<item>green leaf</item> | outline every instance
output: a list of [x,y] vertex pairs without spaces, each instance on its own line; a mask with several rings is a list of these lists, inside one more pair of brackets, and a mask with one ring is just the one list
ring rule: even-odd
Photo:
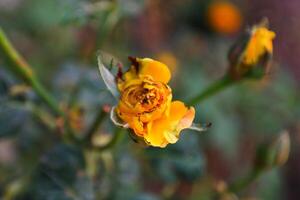
[[98,55],[97,60],[98,58],[98,65],[101,76],[107,88],[116,99],[119,99],[119,91],[118,91],[114,75],[106,68],[102,61],[102,59],[101,55]]

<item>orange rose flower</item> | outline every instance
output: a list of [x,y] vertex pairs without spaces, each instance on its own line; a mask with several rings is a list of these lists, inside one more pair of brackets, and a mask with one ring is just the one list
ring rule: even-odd
[[183,102],[177,101],[172,101],[172,93],[171,89],[167,84],[171,78],[171,74],[167,66],[160,62],[147,58],[131,58],[132,64],[131,68],[123,76],[118,78],[118,87],[120,94],[120,99],[116,109],[117,116],[128,124],[129,128],[131,128],[137,136],[142,137],[149,145],[157,147],[164,147],[170,143],[174,143],[178,140],[181,130],[191,127],[195,115],[195,111],[193,107],[189,108],[185,106]]

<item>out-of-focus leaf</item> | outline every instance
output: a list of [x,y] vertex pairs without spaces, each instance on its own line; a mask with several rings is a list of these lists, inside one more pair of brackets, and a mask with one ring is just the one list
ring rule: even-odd
[[[15,81],[7,71],[0,69],[0,104],[1,106],[1,101],[6,100],[8,98],[9,94],[10,86],[11,88],[13,84],[16,84]],[[2,67],[1,65],[0,63],[0,67]]]
[[71,5],[74,11],[74,5],[78,4],[78,0],[70,0],[64,1],[54,0],[50,1],[32,0],[30,4],[28,4],[30,10],[31,11],[26,13],[24,21],[31,22],[30,26],[34,26],[34,28],[39,29],[47,29],[52,26],[54,25],[58,25],[63,19],[64,15],[65,12],[71,10]]
[[119,0],[119,4],[120,10],[123,15],[130,16],[134,16],[140,14],[143,10],[145,6],[145,1],[143,0]]
[[148,193],[140,193],[142,194],[137,194],[136,196],[131,199],[133,200],[158,200],[162,199],[160,198],[156,195]]
[[[262,179],[260,184],[261,186],[266,185],[268,185],[268,189],[266,189],[262,187],[258,187],[258,193],[261,198],[261,199],[265,199],[280,200],[285,198],[281,195],[284,189],[284,182],[282,181],[281,174],[278,170],[273,170],[268,173],[263,174],[265,175],[260,179]],[[273,192],[276,191],[278,192]]]
[[78,176],[74,186],[76,191],[78,191],[78,195],[80,199],[87,200],[93,200],[95,199],[93,183],[91,179],[88,177],[84,175],[80,175],[82,176]]
[[78,179],[78,177],[82,171],[84,166],[83,155],[79,150],[74,147],[60,144],[58,144],[47,153],[43,156],[39,164],[34,172],[34,177],[33,182],[26,194],[27,198],[34,199],[43,199],[47,200],[58,199],[74,199],[79,198],[80,194],[76,187],[76,182]]
[[5,73],[1,71],[0,72],[0,100],[5,96],[6,96],[9,90],[9,80],[6,79],[6,73]]
[[25,111],[18,108],[16,108],[3,102],[0,102],[1,103],[0,108],[0,137],[11,136],[16,135],[20,130],[26,120],[26,119],[28,116],[28,112]]
[[178,180],[193,181],[197,179],[202,175],[203,171],[204,163],[203,158],[196,139],[197,135],[193,134],[192,131],[185,131],[181,136],[180,140],[176,144],[167,146],[169,147],[164,149],[148,148],[145,155],[149,156],[151,163],[154,168],[156,174],[163,180],[168,183],[172,182],[176,182]]
[[42,173],[47,172],[54,174],[54,175],[58,175],[63,178],[66,183],[71,183],[75,180],[77,171],[83,168],[84,164],[83,158],[81,153],[80,150],[74,147],[60,144],[56,146],[43,157],[41,161],[40,169]]
[[139,190],[140,189],[139,182],[140,169],[139,164],[135,158],[131,155],[127,153],[124,152],[123,154],[119,154],[117,160],[117,174],[113,174],[117,180],[114,186],[112,187],[117,187],[118,189],[112,191],[111,198],[108,199],[115,199],[130,200],[134,198],[136,194]]

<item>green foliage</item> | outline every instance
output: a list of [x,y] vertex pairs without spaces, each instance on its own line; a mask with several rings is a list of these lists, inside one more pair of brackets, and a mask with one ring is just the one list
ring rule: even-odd
[[[214,34],[206,27],[205,10],[211,1],[204,1],[197,6],[197,1],[151,3],[147,1],[128,0],[110,1],[64,0],[30,0],[19,2],[12,12],[0,7],[0,22],[16,50],[25,57],[34,73],[34,78],[27,82],[26,89],[14,93],[12,89],[25,83],[11,70],[12,64],[18,68],[21,64],[1,50],[0,59],[0,198],[25,200],[29,199],[62,200],[81,199],[85,200],[118,199],[150,200],[163,199],[208,199],[218,193],[222,194],[229,191],[217,191],[213,183],[221,179],[227,182],[235,179],[243,173],[246,180],[244,189],[262,173],[248,176],[244,170],[252,167],[255,151],[262,139],[274,136],[284,129],[293,129],[300,116],[300,98],[297,83],[283,65],[278,63],[280,69],[269,75],[271,79],[266,86],[256,80],[241,82],[218,82],[226,73],[229,62],[225,60],[227,51],[235,38],[230,38]],[[115,75],[121,65],[120,59],[124,65],[123,70],[128,69],[129,65],[125,58],[131,55],[142,57],[154,57],[166,51],[173,55],[179,65],[173,68],[172,76],[173,100],[182,99],[187,101],[196,96],[201,96],[194,101],[196,111],[196,122],[212,122],[212,127],[209,131],[199,134],[189,130],[183,131],[178,142],[163,149],[147,147],[130,137],[130,133],[116,128],[109,118],[109,109],[116,104],[116,100],[110,94],[101,78],[97,65],[98,49],[104,58],[103,62]],[[270,171],[256,189],[258,197],[265,199],[276,199],[285,187],[278,172]],[[78,117],[72,121],[70,115],[77,107],[81,112]],[[75,125],[84,124],[76,130],[71,125],[75,120]],[[203,92],[212,84],[211,90],[203,96]],[[1,143],[9,141],[9,148]],[[113,82],[115,77],[109,77],[108,81]],[[265,150],[268,146],[263,144],[261,149]],[[267,161],[264,153],[262,160]],[[117,85],[113,85],[114,92]]]

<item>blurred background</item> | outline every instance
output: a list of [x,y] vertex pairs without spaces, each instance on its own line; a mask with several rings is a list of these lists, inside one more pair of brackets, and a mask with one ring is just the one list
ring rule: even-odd
[[[207,193],[246,175],[252,165],[258,145],[288,129],[292,142],[290,157],[285,166],[267,171],[256,181],[238,194],[240,199],[295,200],[300,199],[300,66],[300,27],[299,0],[262,0],[124,0],[104,1],[88,0],[0,0],[0,24],[14,45],[32,66],[41,81],[52,92],[62,105],[71,105],[74,128],[79,135],[85,132],[100,109],[109,109],[113,100],[103,83],[98,72],[96,55],[98,51],[114,57],[122,62],[125,68],[129,67],[128,56],[151,57],[167,64],[172,72],[172,86],[175,99],[187,100],[200,92],[211,83],[223,76],[228,67],[227,54],[230,47],[247,28],[258,22],[265,16],[269,19],[270,29],[277,33],[274,43],[274,60],[271,73],[262,81],[243,82],[224,91],[198,105],[196,121],[203,122],[212,122],[213,126],[206,132],[202,134],[191,131],[184,131],[179,142],[164,149],[142,147],[124,133],[121,141],[112,149],[98,153],[84,150],[62,143],[55,130],[47,127],[37,119],[37,115],[45,121],[52,117],[43,109],[37,109],[43,105],[33,91],[6,68],[7,63],[0,56],[0,195],[5,199],[88,199],[156,200],[163,199],[211,199]],[[101,145],[112,139],[114,127],[107,116],[93,138],[93,144]],[[237,199],[237,197],[227,197],[227,199]]]

